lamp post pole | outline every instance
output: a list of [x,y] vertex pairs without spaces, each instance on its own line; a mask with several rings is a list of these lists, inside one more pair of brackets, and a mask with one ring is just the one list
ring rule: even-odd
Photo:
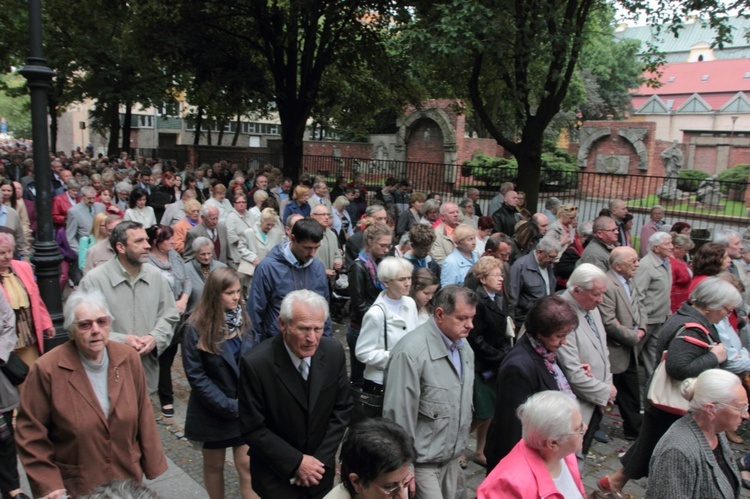
[[43,54],[41,0],[28,0],[29,17],[30,51],[26,66],[19,71],[26,79],[30,90],[33,148],[36,194],[37,229],[32,260],[41,296],[51,316],[56,333],[54,338],[45,339],[45,351],[68,340],[63,331],[62,297],[59,284],[60,266],[62,258],[54,237],[51,211],[52,199],[48,136],[47,105],[47,94],[54,72],[48,67]]

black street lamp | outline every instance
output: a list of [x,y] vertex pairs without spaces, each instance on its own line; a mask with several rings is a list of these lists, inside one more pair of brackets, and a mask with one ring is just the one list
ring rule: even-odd
[[47,110],[47,92],[54,73],[47,65],[43,53],[41,0],[29,0],[29,17],[30,51],[26,66],[19,71],[26,78],[30,91],[34,166],[35,172],[37,229],[32,260],[41,296],[49,311],[56,333],[54,338],[45,340],[45,351],[68,340],[63,330],[62,300],[59,283],[60,267],[62,257],[55,241],[51,214],[52,198],[48,139]]

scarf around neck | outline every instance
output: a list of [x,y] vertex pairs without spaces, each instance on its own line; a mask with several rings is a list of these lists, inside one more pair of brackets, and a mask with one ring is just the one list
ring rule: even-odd
[[374,259],[370,253],[363,250],[358,254],[358,259],[362,261],[365,265],[373,282],[377,289],[381,291],[386,289],[385,288],[384,284],[380,282],[377,276],[377,263],[375,263]]

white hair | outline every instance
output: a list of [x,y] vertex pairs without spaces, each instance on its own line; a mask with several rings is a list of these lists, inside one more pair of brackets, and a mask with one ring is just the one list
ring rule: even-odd
[[204,236],[201,236],[194,239],[191,244],[191,248],[194,253],[196,253],[202,248],[206,246],[213,246],[213,242],[208,238]]
[[669,233],[661,231],[657,231],[649,237],[648,243],[649,245],[648,247],[650,251],[655,247],[665,243],[672,240],[672,236]]
[[718,277],[712,276],[700,282],[693,290],[690,294],[689,300],[695,305],[710,310],[717,310],[725,306],[730,306],[737,309],[742,303],[742,297],[739,291],[730,283]]
[[589,263],[584,263],[576,267],[567,282],[567,289],[572,291],[576,287],[586,290],[591,290],[595,281],[606,283],[606,273],[598,267]]
[[297,302],[301,302],[311,307],[320,309],[324,311],[324,320],[327,320],[329,316],[328,304],[324,297],[310,290],[303,289],[293,291],[287,294],[282,301],[279,315],[282,321],[287,324],[294,320],[294,306]]
[[695,378],[689,378],[684,380],[681,386],[681,394],[685,399],[689,401],[689,406],[691,410],[701,409],[705,404],[731,404],[735,397],[734,390],[737,386],[741,386],[741,382],[739,377],[733,373],[722,369],[708,369]]
[[742,239],[741,235],[737,232],[731,229],[727,229],[722,231],[719,231],[714,235],[713,242],[719,244],[729,245],[731,239]]
[[561,246],[559,242],[552,235],[543,237],[536,245],[536,250],[538,250],[548,254],[553,251],[557,252],[559,254],[561,251]]
[[99,309],[104,311],[107,316],[112,317],[105,297],[101,291],[96,289],[85,291],[79,289],[71,294],[66,300],[64,308],[64,321],[63,328],[71,335],[74,331],[74,324],[76,321],[76,309],[82,305],[88,310],[94,310]]
[[398,257],[386,257],[378,264],[377,271],[377,277],[382,282],[388,282],[398,277],[402,272],[408,272],[410,275],[413,270],[413,265],[406,259]]
[[560,391],[549,390],[536,393],[529,397],[517,410],[517,415],[522,424],[522,438],[527,445],[534,449],[542,449],[546,440],[558,439],[571,433],[573,417],[576,411],[580,413],[580,407],[575,398]]

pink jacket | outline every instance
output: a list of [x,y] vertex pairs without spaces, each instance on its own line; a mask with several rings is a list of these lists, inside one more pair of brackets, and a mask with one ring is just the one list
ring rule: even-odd
[[[536,450],[529,448],[522,439],[506,457],[502,459],[482,483],[477,492],[477,499],[564,499],[557,489],[547,469],[543,460]],[[581,494],[586,497],[585,491],[581,481],[575,454],[570,454],[564,459]]]
[[[32,268],[28,263],[16,260],[11,260],[11,267],[21,281],[28,293],[31,311],[35,329],[40,354],[44,353],[44,331],[53,327],[52,321],[45,304],[41,298],[39,289],[35,280]],[[3,288],[3,291],[9,300],[7,291]]]

